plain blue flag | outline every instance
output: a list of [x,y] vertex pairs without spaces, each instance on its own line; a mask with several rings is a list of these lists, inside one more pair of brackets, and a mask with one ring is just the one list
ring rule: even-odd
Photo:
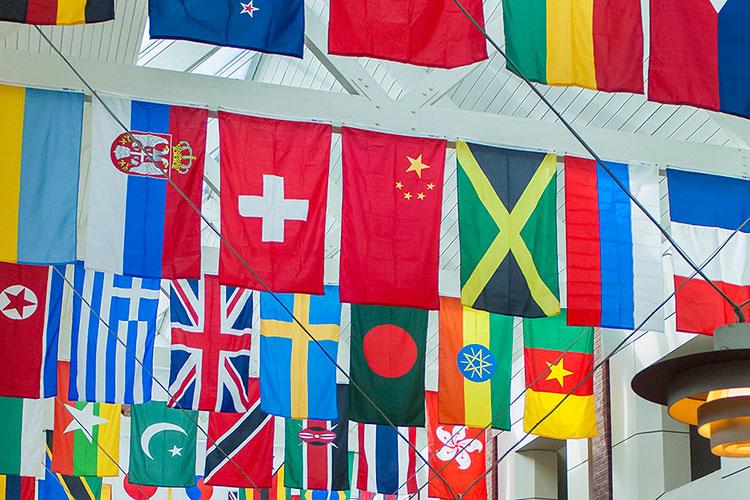
[[149,0],[150,38],[181,39],[247,49],[263,52],[293,56],[301,58],[303,54],[304,28],[304,0]]

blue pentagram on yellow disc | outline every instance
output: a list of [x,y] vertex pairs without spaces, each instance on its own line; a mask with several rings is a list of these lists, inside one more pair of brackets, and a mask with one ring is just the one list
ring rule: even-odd
[[488,380],[494,373],[496,369],[496,359],[489,349],[482,345],[478,344],[470,344],[465,346],[458,352],[457,359],[457,365],[462,375],[467,379],[474,382],[483,382]]

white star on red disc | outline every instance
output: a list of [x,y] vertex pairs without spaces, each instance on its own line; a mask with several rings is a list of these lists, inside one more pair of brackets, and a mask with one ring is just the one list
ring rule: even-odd
[[253,5],[254,0],[249,0],[249,2],[248,3],[244,3],[240,2],[242,9],[241,14],[247,13],[251,18],[253,17],[253,13],[256,11],[261,10]]

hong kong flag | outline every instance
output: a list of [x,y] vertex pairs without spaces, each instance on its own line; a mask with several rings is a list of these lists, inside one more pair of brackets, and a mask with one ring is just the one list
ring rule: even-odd
[[[328,172],[332,129],[331,125],[274,120],[219,112],[221,163],[221,227],[224,237],[273,292],[323,294],[325,217],[326,211]],[[264,289],[257,278],[245,267],[227,244],[221,243],[219,275],[220,283],[254,289]]]
[[64,267],[58,268],[0,263],[0,397],[37,398],[56,395],[57,342],[59,331],[62,300]]

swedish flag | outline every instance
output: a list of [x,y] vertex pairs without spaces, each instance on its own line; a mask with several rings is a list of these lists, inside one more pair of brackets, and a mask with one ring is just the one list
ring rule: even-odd
[[552,316],[560,313],[557,255],[556,195],[556,156],[552,154],[510,150],[460,142],[456,144],[458,164],[458,201],[461,262],[461,301],[467,306],[500,314],[530,318]]

